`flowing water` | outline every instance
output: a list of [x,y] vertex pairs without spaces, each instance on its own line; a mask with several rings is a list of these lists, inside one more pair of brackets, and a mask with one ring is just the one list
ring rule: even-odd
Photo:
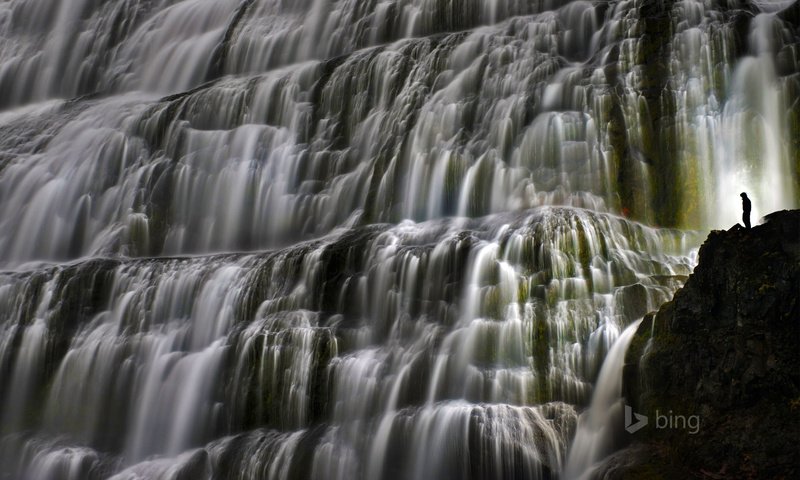
[[751,193],[754,216],[800,205],[800,3],[787,1],[657,0],[588,1],[538,0],[9,0],[0,3],[0,479],[277,479],[576,478],[610,451],[608,419],[619,406],[619,367],[633,323],[671,297],[692,270],[702,232],[739,222],[739,191]]

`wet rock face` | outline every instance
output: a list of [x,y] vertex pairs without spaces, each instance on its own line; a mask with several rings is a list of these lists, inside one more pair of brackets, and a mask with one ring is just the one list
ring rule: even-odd
[[[648,427],[631,436],[633,445],[610,460],[603,475],[607,478],[671,477],[676,474],[716,478],[796,478],[800,470],[800,347],[800,211],[781,211],[768,216],[765,224],[746,231],[737,226],[729,230],[712,232],[700,250],[699,264],[683,288],[655,314],[644,319],[627,354],[623,390],[628,404],[650,418]],[[693,423],[700,425],[694,434]]]

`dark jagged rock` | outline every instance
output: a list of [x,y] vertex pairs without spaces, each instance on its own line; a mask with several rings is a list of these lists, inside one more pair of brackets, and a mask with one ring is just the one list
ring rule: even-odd
[[[640,326],[627,353],[623,392],[634,411],[647,415],[650,424],[632,436],[632,445],[608,460],[599,477],[608,478],[797,478],[800,473],[800,326],[800,210],[775,212],[767,217],[767,222],[748,231],[737,226],[727,231],[713,231],[700,250],[699,264],[682,289],[654,315],[648,315]],[[697,432],[678,418],[699,415],[699,428]],[[656,416],[672,416],[673,428],[662,426],[669,422]]]

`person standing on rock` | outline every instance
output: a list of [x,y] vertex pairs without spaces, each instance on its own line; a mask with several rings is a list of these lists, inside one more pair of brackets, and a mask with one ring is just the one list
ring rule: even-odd
[[743,216],[742,216],[745,228],[749,229],[751,228],[750,219],[751,206],[751,202],[746,193],[742,192],[740,195],[742,199]]

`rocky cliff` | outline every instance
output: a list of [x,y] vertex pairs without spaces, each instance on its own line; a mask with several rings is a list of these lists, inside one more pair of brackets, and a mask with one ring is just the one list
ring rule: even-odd
[[624,434],[631,445],[608,461],[600,476],[604,478],[799,478],[800,472],[800,211],[779,211],[768,216],[765,223],[747,231],[738,225],[727,231],[713,231],[700,249],[698,266],[680,291],[655,314],[648,315],[641,324],[626,356],[623,393],[634,412],[647,416],[648,424],[637,432]]

